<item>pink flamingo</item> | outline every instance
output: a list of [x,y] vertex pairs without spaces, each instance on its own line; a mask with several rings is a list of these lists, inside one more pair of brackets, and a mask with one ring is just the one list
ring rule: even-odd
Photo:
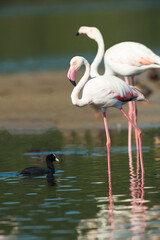
[[[111,141],[109,132],[108,127],[106,113],[107,108],[112,107],[118,108],[124,115],[136,130],[137,131],[140,149],[140,156],[142,172],[144,172],[143,161],[142,151],[142,147],[141,130],[137,128],[137,127],[127,115],[123,110],[122,105],[130,101],[147,101],[143,95],[136,87],[130,86],[118,77],[111,75],[106,76],[108,77],[101,76],[88,80],[90,73],[90,66],[87,60],[82,57],[77,56],[72,58],[70,62],[70,67],[68,73],[68,77],[72,83],[75,87],[72,92],[71,97],[72,102],[74,106],[83,107],[89,105],[93,105],[100,108],[102,111],[103,115],[107,141],[106,143],[108,154],[108,172],[110,168],[110,151]],[[85,72],[77,85],[75,81],[75,72],[83,65],[85,65]],[[78,97],[81,89],[83,89],[81,98]]]
[[[129,77],[132,77],[132,84],[134,87],[134,76],[143,72],[148,69],[155,68],[160,68],[160,57],[155,54],[148,48],[142,44],[134,42],[122,42],[115,45],[111,47],[104,53],[105,49],[104,47],[104,43],[102,35],[99,30],[95,27],[89,27],[83,26],[78,29],[77,36],[80,34],[86,34],[90,38],[96,41],[98,45],[98,49],[97,54],[91,66],[91,74],[90,72],[91,77],[99,76],[98,67],[104,55],[105,75],[112,74],[116,75],[120,75],[124,77],[127,84],[129,84]],[[131,120],[134,113],[134,122],[137,127],[137,109],[135,101],[133,109],[132,104],[133,103],[129,102],[129,116]],[[131,124],[129,121],[128,140],[128,146],[129,156],[131,153]],[[138,142],[136,136],[136,144],[138,150]]]

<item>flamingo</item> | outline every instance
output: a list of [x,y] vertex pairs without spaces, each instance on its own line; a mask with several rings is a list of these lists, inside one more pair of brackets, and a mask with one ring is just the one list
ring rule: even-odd
[[[131,77],[131,82],[134,87],[134,76],[143,72],[148,69],[155,68],[160,68],[160,57],[154,53],[148,48],[144,45],[136,42],[122,42],[115,45],[111,47],[104,53],[105,50],[103,38],[101,32],[95,27],[91,27],[83,26],[79,28],[79,29],[76,35],[82,34],[86,34],[90,38],[96,41],[98,45],[98,49],[97,54],[91,66],[91,77],[95,76],[99,76],[98,67],[104,55],[105,75],[112,74],[116,75],[120,75],[124,77],[127,84],[129,84],[129,77]],[[132,120],[132,115],[134,115],[134,122],[137,127],[137,109],[135,101],[133,104],[134,108],[132,107],[132,103],[129,101],[129,116]],[[131,152],[131,124],[129,121],[128,134],[128,147],[129,155]],[[138,149],[137,135],[136,137],[136,144]]]
[[116,75],[120,75],[126,78],[131,77],[133,77],[145,71],[146,70],[154,68],[160,68],[160,57],[154,53],[147,47],[144,45],[140,43],[134,42],[130,42],[128,41],[119,43],[115,45],[114,45],[107,50],[105,51],[104,41],[101,32],[95,27],[89,27],[83,26],[81,27],[80,27],[76,35],[85,34],[90,38],[96,41],[98,45],[98,50],[95,58],[92,64],[91,65],[91,71],[90,73],[91,77],[98,76],[99,76],[98,69],[98,67],[104,56],[105,71],[105,75],[110,75],[108,74]]
[[[108,155],[108,171],[110,175],[110,151],[111,141],[109,132],[108,128],[106,112],[107,108],[112,107],[119,109],[137,131],[140,149],[140,153],[141,167],[143,173],[144,171],[143,163],[142,148],[142,135],[141,131],[132,121],[127,115],[123,109],[122,105],[130,101],[147,101],[141,92],[135,87],[129,85],[119,78],[113,75],[108,75],[107,78],[105,76],[101,76],[95,77],[89,80],[88,80],[90,73],[90,66],[88,62],[85,58],[78,56],[71,58],[70,67],[68,71],[68,78],[75,87],[71,94],[71,98],[73,105],[79,107],[83,107],[89,105],[93,105],[100,108],[102,112],[103,116],[106,135],[107,140],[106,144]],[[76,86],[75,79],[75,72],[83,65],[85,65],[85,72],[80,80]],[[79,98],[79,94],[82,88],[83,89],[81,98]]]

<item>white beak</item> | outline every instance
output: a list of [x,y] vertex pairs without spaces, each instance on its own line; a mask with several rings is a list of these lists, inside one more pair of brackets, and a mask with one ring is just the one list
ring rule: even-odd
[[59,159],[57,158],[55,158],[55,161],[59,162]]

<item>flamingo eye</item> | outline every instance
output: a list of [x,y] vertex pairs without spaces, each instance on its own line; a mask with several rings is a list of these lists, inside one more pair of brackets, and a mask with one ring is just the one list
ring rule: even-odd
[[78,63],[75,61],[71,64],[74,66]]

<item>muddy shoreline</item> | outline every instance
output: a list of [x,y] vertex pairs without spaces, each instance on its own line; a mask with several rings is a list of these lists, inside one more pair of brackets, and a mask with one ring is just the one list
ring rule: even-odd
[[[67,79],[67,68],[66,70],[39,72],[19,73],[0,75],[0,120],[1,128],[10,129],[47,129],[54,126],[61,129],[99,128],[103,128],[103,120],[100,112],[89,106],[83,108],[79,108],[72,105],[70,95],[73,88]],[[153,127],[160,125],[160,79],[154,80],[150,78],[150,72],[148,71],[145,73],[136,77],[137,82],[141,82],[137,86],[145,92],[146,91],[145,86],[152,91],[148,97],[149,103],[138,102],[138,121],[140,127],[150,126]],[[126,128],[128,124],[121,112],[116,109],[111,108],[107,110],[109,128]],[[127,103],[123,108],[128,111]],[[77,75],[77,80],[80,76],[82,72]]]

